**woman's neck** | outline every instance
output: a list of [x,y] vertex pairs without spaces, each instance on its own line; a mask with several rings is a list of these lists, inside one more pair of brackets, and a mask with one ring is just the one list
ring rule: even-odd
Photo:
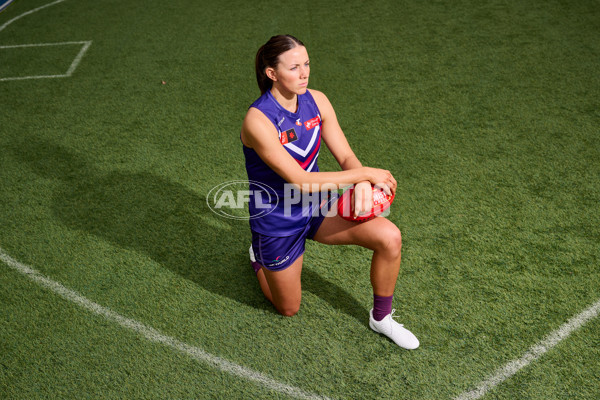
[[281,91],[275,87],[271,87],[271,93],[280,105],[287,110],[293,113],[296,113],[298,109],[298,105],[297,94],[289,92],[285,93]]

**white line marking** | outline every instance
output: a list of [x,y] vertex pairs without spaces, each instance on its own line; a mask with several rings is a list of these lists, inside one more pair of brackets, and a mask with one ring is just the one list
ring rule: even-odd
[[0,12],[1,12],[11,4],[13,0],[8,0],[7,2],[2,5],[0,5]]
[[600,312],[600,299],[598,301],[582,312],[572,318],[537,344],[532,347],[520,358],[512,361],[500,368],[492,375],[488,378],[480,383],[476,389],[464,393],[454,399],[456,400],[473,400],[481,398],[490,390],[502,383],[514,375],[520,370],[539,358],[567,337],[573,332],[598,316]]
[[78,66],[82,58],[92,43],[92,41],[69,41],[71,42],[48,43],[33,44],[13,45],[1,45],[0,49],[23,48],[68,45],[75,45],[77,44],[82,45],[81,49],[72,62],[65,74],[53,75],[38,75],[34,76],[10,77],[0,78],[0,81],[10,81],[31,79],[60,78],[70,77]]
[[67,76],[71,76],[79,64],[83,56],[86,52],[92,43],[92,41],[86,41],[80,51],[76,57],[73,61],[66,74]]
[[0,45],[0,49],[5,48],[11,48],[32,47],[38,47],[53,46],[68,45],[83,44],[90,43],[92,42],[84,41],[65,41],[67,42],[47,43],[37,43],[31,44],[9,45]]
[[0,248],[0,260],[14,270],[24,275],[33,281],[60,296],[108,320],[116,323],[143,336],[150,341],[162,344],[187,355],[198,361],[205,363],[221,371],[252,381],[258,385],[298,399],[318,399],[327,400],[327,397],[316,395],[290,385],[279,382],[268,376],[211,354],[198,347],[192,346],[166,335],[151,327],[121,315],[84,297],[78,293],[46,277],[36,270],[13,259]]
[[57,1],[44,5],[26,12],[12,19],[0,26],[0,32],[6,28],[9,25],[19,19],[43,9],[57,4],[66,1],[64,0],[57,0]]

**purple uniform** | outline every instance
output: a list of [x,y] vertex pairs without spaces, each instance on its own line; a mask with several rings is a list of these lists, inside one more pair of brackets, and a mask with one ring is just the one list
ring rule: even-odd
[[[249,209],[254,251],[257,261],[269,269],[277,270],[284,269],[303,253],[305,237],[312,238],[322,221],[323,214],[319,212],[322,201],[328,198],[328,194],[314,193],[302,194],[296,190],[266,164],[253,149],[243,146],[250,188]],[[281,144],[303,169],[309,172],[319,172],[317,161],[321,142],[321,117],[317,105],[309,91],[298,96],[298,109],[295,114],[281,107],[269,90],[251,105],[265,114],[271,121],[277,130]]]
[[[251,182],[249,208],[251,229],[259,233],[274,236],[287,236],[301,231],[307,224],[319,202],[316,196],[306,195],[303,202],[299,191],[293,191],[291,185],[286,185],[286,181],[268,166],[253,149],[243,146],[248,177]],[[319,172],[317,161],[321,142],[321,117],[317,106],[310,92],[298,96],[298,109],[295,114],[283,108],[275,99],[269,90],[251,105],[264,113],[271,121],[278,131],[280,141],[284,147],[303,169],[310,172]],[[270,193],[264,193],[265,189],[265,185],[274,191]],[[254,185],[252,181],[259,182],[264,185]],[[307,201],[306,197],[310,198],[317,201]]]

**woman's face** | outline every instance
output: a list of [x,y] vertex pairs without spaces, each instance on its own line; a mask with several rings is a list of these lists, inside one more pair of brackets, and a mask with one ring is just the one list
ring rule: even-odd
[[279,55],[279,62],[276,68],[269,68],[267,72],[268,76],[274,81],[274,85],[278,85],[280,91],[285,91],[297,94],[303,94],[307,91],[308,80],[310,72],[308,53],[304,46],[298,46]]

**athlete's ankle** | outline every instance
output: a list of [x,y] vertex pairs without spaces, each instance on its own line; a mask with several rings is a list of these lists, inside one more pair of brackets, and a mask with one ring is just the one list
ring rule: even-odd
[[381,321],[384,318],[391,313],[392,307],[393,295],[385,297],[374,294],[373,318],[377,321]]

